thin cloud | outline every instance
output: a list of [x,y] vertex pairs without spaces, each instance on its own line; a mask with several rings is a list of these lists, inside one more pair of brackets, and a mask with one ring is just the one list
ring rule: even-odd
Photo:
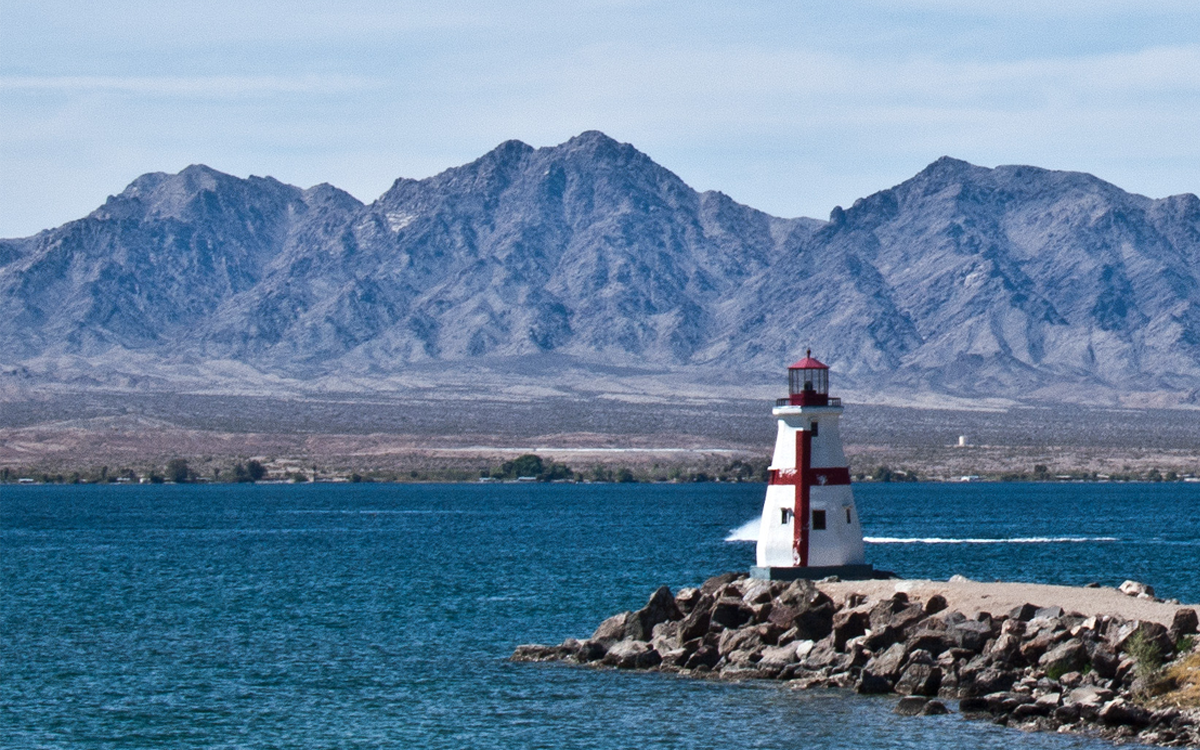
[[380,87],[381,83],[371,79],[349,76],[305,75],[301,76],[0,76],[0,90],[39,92],[59,92],[72,94],[100,92],[113,92],[142,95],[219,97],[226,96],[249,96],[267,94],[290,94],[339,93]]

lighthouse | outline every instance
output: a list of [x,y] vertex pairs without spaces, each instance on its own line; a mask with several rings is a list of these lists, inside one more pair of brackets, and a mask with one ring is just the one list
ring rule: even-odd
[[840,398],[829,397],[829,367],[812,357],[809,349],[805,358],[788,367],[788,397],[778,399],[772,413],[778,419],[778,431],[762,514],[753,577],[773,580],[816,579],[834,575],[844,579],[872,578],[875,570],[865,563],[862,530],[853,497],[848,466],[840,440],[838,425],[843,409]]

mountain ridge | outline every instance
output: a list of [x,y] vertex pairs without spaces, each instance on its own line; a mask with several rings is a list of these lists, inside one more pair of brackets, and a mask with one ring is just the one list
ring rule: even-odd
[[[1014,165],[986,168],[944,156],[900,184],[833,209],[828,220],[771,217],[715,191],[699,192],[630,145],[589,130],[557,146],[537,148],[510,139],[471,162],[418,181],[400,177],[376,200],[365,204],[330,184],[301,189],[267,177],[236,178],[198,164],[178,172],[144,174],[86,217],[27,238],[0,241],[0,367],[37,373],[37,382],[104,388],[135,381],[166,389],[196,387],[175,377],[181,369],[229,361],[261,383],[369,383],[387,390],[416,369],[457,379],[502,361],[528,360],[533,384],[541,361],[571,362],[580,381],[608,366],[662,374],[686,387],[741,379],[750,384],[771,382],[796,353],[811,346],[834,370],[842,387],[859,394],[918,393],[955,397],[1126,403],[1142,394],[1161,403],[1197,403],[1200,387],[1200,199],[1190,194],[1157,199],[1134,195],[1091,175]],[[556,364],[539,377],[545,387],[563,385]],[[605,376],[606,389],[644,387]],[[232,375],[217,388],[237,388]]]

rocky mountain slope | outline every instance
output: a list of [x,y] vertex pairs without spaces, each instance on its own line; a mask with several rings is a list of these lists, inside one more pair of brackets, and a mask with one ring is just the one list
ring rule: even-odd
[[176,175],[146,174],[87,217],[25,239],[0,240],[0,362],[12,381],[79,387],[236,390],[238,382],[350,390],[371,383],[394,388],[413,372],[433,384],[466,368],[551,389],[595,374],[609,391],[644,391],[647,377],[685,391],[712,382],[778,383],[781,368],[809,345],[838,372],[841,387],[866,397],[894,392],[1021,399],[1062,398],[1107,402],[1134,391],[1174,403],[1200,401],[1200,200],[1191,194],[1156,200],[1130,194],[1088,175],[1021,167],[986,169],[944,157],[902,184],[833,211],[829,221],[774,218],[714,192],[699,193],[631,146],[590,131],[558,146],[538,149],[510,140],[476,161],[423,180],[400,179],[370,206],[327,184],[304,190],[266,178],[238,179],[198,165]]

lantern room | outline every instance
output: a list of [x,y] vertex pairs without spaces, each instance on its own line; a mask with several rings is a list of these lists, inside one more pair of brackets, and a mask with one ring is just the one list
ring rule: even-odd
[[811,350],[807,350],[805,358],[789,366],[788,370],[789,388],[788,404],[795,406],[825,406],[829,404],[828,389],[828,366],[811,357]]

